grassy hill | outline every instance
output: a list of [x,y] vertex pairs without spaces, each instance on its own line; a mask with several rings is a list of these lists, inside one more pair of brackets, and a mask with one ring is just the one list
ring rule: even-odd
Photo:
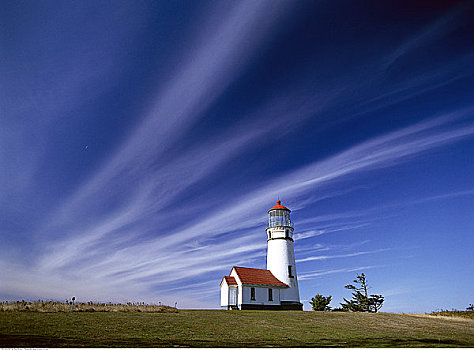
[[231,311],[209,310],[179,310],[179,312],[153,313],[149,312],[32,312],[10,311],[0,312],[0,347],[162,347],[184,346],[203,347],[323,347],[327,346],[352,347],[474,347],[474,321],[468,318],[446,317],[425,317],[408,315],[381,313],[376,314],[354,313],[288,311]]

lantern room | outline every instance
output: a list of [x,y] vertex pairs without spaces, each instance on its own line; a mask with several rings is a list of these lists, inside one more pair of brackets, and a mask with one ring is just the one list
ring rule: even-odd
[[291,210],[282,205],[280,200],[278,200],[276,205],[269,210],[268,211],[269,216],[268,227],[269,228],[280,226],[290,227],[293,228],[293,223],[291,222],[290,215]]

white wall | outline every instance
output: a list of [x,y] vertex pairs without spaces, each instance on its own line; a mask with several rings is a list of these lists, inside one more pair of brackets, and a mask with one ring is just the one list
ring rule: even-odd
[[[282,289],[281,294],[281,300],[286,301],[294,301],[299,302],[299,292],[298,287],[296,266],[294,252],[293,241],[285,239],[270,239],[267,243],[267,269],[270,270],[275,277],[291,287],[287,289]],[[272,230],[272,236],[284,234],[284,229],[269,229]],[[289,278],[288,269],[288,265],[291,265],[293,278]]]
[[235,270],[236,269],[232,269],[231,273],[230,274],[231,277],[234,277],[238,285],[238,291],[237,304],[240,305],[242,304],[242,283]]
[[272,288],[273,292],[273,301],[268,301],[268,291],[269,287],[265,287],[253,286],[255,289],[255,300],[251,300],[251,286],[246,285],[242,287],[242,304],[248,304],[280,305],[280,288]]
[[[278,227],[267,228],[267,239],[272,238],[287,238],[285,237],[293,238],[293,228],[280,226],[276,226]],[[289,229],[288,236],[286,234],[286,230]]]
[[221,287],[221,306],[225,307],[228,306],[229,294],[229,288],[225,280],[225,278],[222,282]]

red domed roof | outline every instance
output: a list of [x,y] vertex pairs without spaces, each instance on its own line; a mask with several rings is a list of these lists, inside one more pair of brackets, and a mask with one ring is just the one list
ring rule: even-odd
[[284,206],[280,204],[282,203],[280,202],[282,201],[278,200],[276,205],[269,210],[268,212],[272,210],[279,209],[286,210],[290,212],[292,211],[290,210]]

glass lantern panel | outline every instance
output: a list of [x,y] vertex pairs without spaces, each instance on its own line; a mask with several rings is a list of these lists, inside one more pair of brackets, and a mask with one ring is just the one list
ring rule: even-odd
[[270,212],[269,219],[269,225],[270,227],[277,226],[290,226],[291,224],[290,218],[290,214],[288,211],[284,210],[275,210]]

